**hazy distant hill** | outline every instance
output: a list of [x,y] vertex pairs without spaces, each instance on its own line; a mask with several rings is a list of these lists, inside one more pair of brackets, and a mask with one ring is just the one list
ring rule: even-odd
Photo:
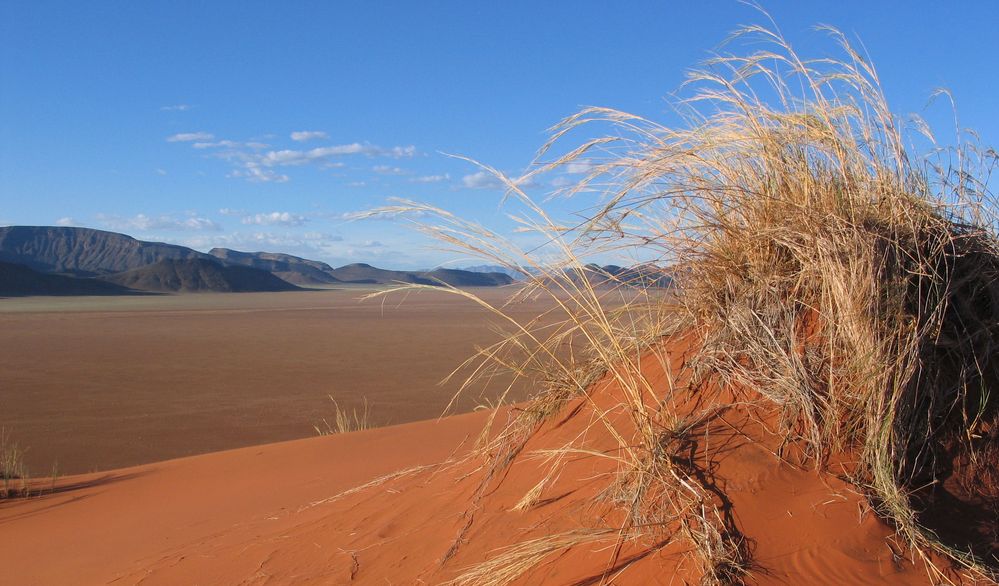
[[399,282],[438,285],[442,281],[453,286],[463,287],[504,285],[513,281],[507,275],[500,273],[485,273],[465,270],[441,269],[430,271],[399,271],[382,269],[363,263],[350,264],[334,269],[328,264],[285,254],[261,252],[250,253],[215,247],[209,253],[227,265],[247,266],[269,271],[289,282],[301,285],[334,284],[338,283],[359,284],[386,284]]
[[299,288],[266,271],[249,267],[237,266],[224,266],[215,260],[208,260],[200,259],[164,259],[151,265],[112,275],[102,277],[104,280],[136,290],[166,292],[227,292],[282,291],[295,290]]
[[4,262],[0,262],[0,297],[46,295],[50,296],[89,295],[118,295],[132,293],[128,289],[116,284],[89,278],[75,278],[65,276],[39,273],[24,265]]
[[256,252],[243,252],[222,248],[214,248],[207,253],[219,259],[227,266],[245,266],[268,271],[288,282],[298,285],[314,285],[338,283],[342,281],[332,275],[334,270],[329,264],[280,253]]
[[381,283],[402,282],[413,283],[422,282],[417,272],[397,271],[377,268],[365,263],[354,263],[333,269],[332,275],[340,281],[362,283]]
[[408,283],[432,285],[439,285],[443,282],[456,287],[479,286],[495,286],[508,284],[513,281],[508,275],[497,273],[478,273],[470,271],[453,269],[439,269],[432,271],[396,271],[377,268],[365,263],[356,263],[340,267],[333,270],[333,276],[342,281],[360,283]]
[[[633,267],[623,267],[615,265],[600,266],[595,264],[589,264],[583,267],[583,273],[586,279],[593,285],[627,285],[646,288],[664,288],[672,286],[672,278],[667,270],[651,265],[637,265]],[[578,278],[579,274],[575,273],[572,278]]]
[[421,274],[424,279],[432,281],[435,285],[439,281],[443,282],[455,287],[488,286],[496,286],[510,284],[515,280],[505,273],[497,272],[478,272],[465,270],[451,269],[437,269],[432,271]]
[[[591,284],[602,286],[618,285],[623,284],[634,286],[662,288],[670,287],[672,283],[672,278],[667,270],[651,265],[637,265],[630,267],[623,267],[616,265],[600,265],[593,263],[584,266],[581,270],[582,275],[578,271],[565,271],[567,279],[579,282],[581,276],[585,277]],[[508,275],[516,281],[524,278],[523,274],[518,271],[499,265],[478,265],[467,267],[463,270],[484,273],[494,272]],[[528,271],[535,272],[528,267]]]
[[163,259],[212,259],[210,256],[182,246],[140,241],[122,234],[87,228],[15,226],[0,228],[0,261],[24,264],[38,271],[52,273],[63,273],[87,277],[111,274],[145,266]]
[[505,274],[511,277],[515,280],[520,280],[523,276],[522,272],[500,265],[475,265],[473,266],[464,267],[463,270],[468,271],[482,273],[500,273]]

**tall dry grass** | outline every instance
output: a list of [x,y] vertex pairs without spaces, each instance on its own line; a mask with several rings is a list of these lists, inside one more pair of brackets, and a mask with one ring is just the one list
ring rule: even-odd
[[[516,421],[491,438],[487,452],[495,455],[484,483],[520,455],[530,433],[574,398],[589,403],[597,413],[593,423],[617,441],[617,474],[605,493],[628,513],[617,530],[620,541],[642,534],[652,543],[686,540],[707,584],[739,582],[752,565],[737,528],[716,508],[707,487],[675,451],[685,435],[716,408],[706,396],[702,411],[679,413],[675,404],[693,389],[735,389],[761,396],[780,413],[780,433],[819,469],[833,452],[854,452],[859,462],[849,477],[931,568],[932,552],[943,553],[973,576],[995,579],[995,563],[943,542],[921,522],[911,497],[922,487],[938,480],[956,452],[975,455],[983,426],[999,422],[993,390],[999,379],[999,217],[988,182],[997,157],[960,132],[956,146],[942,149],[919,120],[903,125],[887,104],[875,69],[836,29],[822,28],[840,49],[841,58],[803,59],[774,27],[749,26],[732,36],[746,53],[718,55],[692,74],[675,106],[681,122],[670,126],[608,108],[587,108],[555,127],[535,166],[525,177],[511,178],[485,166],[505,183],[514,218],[541,243],[527,252],[492,230],[431,206],[403,200],[374,214],[419,214],[418,227],[454,249],[518,271],[526,282],[519,296],[548,295],[558,307],[534,324],[521,324],[468,291],[451,290],[489,309],[508,329],[507,337],[464,365],[472,372],[465,385],[500,368],[537,379],[541,390]],[[530,180],[585,160],[591,171],[559,196],[600,198],[581,222],[561,223],[523,190]],[[552,551],[573,546],[569,534],[513,546],[507,557],[516,568],[493,561],[468,571],[457,583],[503,584],[523,575]],[[585,260],[613,253],[632,253],[673,279],[668,291],[606,276],[596,279]],[[678,372],[662,355],[668,383],[652,384],[643,372],[642,359],[663,351],[664,340],[695,336],[694,354]],[[621,389],[621,403],[608,410],[587,395],[601,375]],[[526,508],[545,491],[544,480],[521,501]],[[550,457],[553,478],[564,458]],[[919,157],[914,144],[932,145]],[[563,455],[584,448],[567,444]],[[624,422],[608,413],[625,410]]]
[[28,480],[29,475],[24,459],[24,451],[17,442],[12,439],[8,431],[4,428],[0,428],[0,499],[28,496],[29,491]]

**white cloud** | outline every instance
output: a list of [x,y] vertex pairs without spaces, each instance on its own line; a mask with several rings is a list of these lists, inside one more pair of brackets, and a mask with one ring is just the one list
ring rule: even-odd
[[243,216],[241,222],[247,225],[271,225],[300,226],[309,220],[306,217],[288,212],[279,212],[275,211],[270,213],[261,213]]
[[155,171],[158,175],[162,176],[166,176],[168,173],[167,171],[161,168],[156,168]]
[[[336,168],[346,166],[339,158],[354,155],[362,155],[370,157],[410,158],[418,154],[414,145],[385,147],[359,142],[302,149],[281,149],[265,150],[271,146],[260,142],[242,142],[227,140],[215,140],[214,136],[206,132],[177,133],[167,138],[168,142],[190,142],[195,149],[212,151],[208,156],[227,160],[235,168],[226,176],[258,182],[288,182],[291,177],[271,169],[281,167],[315,165],[321,168]],[[292,134],[292,139],[301,141],[319,136],[320,131],[301,131]],[[393,174],[406,172],[399,168],[382,165],[378,169]]]
[[79,226],[79,224],[74,218],[70,217],[63,217],[56,220],[55,224],[58,226],[68,227],[72,227]]
[[346,144],[315,148],[307,150],[297,150],[289,149],[270,151],[255,157],[252,162],[261,166],[295,166],[328,161],[329,159],[343,156],[361,154],[369,156],[385,156],[398,158],[415,156],[415,146],[385,148],[365,143],[352,143]]
[[568,174],[583,174],[588,173],[592,170],[593,166],[591,162],[586,160],[581,160],[568,163],[565,167],[565,172]]
[[382,242],[375,240],[368,240],[363,242],[360,246],[364,248],[380,248],[385,246]]
[[[462,177],[462,182],[465,187],[471,189],[505,189],[509,186],[498,177],[492,173],[485,171],[480,171]],[[518,187],[525,188],[532,187],[536,185],[533,179],[521,180],[517,180],[510,178]]]
[[252,181],[263,182],[287,182],[290,176],[271,170],[276,167],[316,165],[322,168],[338,168],[346,165],[342,161],[334,160],[339,157],[353,155],[400,157],[415,155],[415,147],[396,147],[386,148],[364,143],[353,143],[302,150],[289,149],[275,150],[259,153],[234,150],[220,153],[216,155],[238,165],[228,176],[245,178]]
[[502,182],[494,175],[485,171],[480,171],[475,173],[463,176],[462,181],[463,185],[468,188],[474,189],[503,188]]
[[298,142],[304,142],[312,140],[324,139],[328,139],[329,137],[327,133],[322,131],[295,131],[290,134],[291,139]]
[[220,208],[218,211],[219,214],[225,216],[245,216],[246,212],[242,210],[238,210],[230,208]]
[[445,174],[431,175],[422,176],[411,178],[409,182],[420,183],[436,183],[445,182],[450,180],[450,174],[446,173]]
[[203,142],[214,140],[214,135],[206,132],[199,131],[199,132],[178,133],[167,137],[166,141],[169,142],[196,142],[194,141]]
[[184,217],[178,217],[170,215],[150,216],[141,213],[131,217],[124,217],[113,215],[98,214],[97,219],[103,226],[117,230],[134,230],[142,232],[155,230],[174,231],[216,231],[221,230],[221,226],[210,219],[193,215],[188,215]]
[[174,105],[163,106],[159,109],[162,111],[186,111],[191,110],[192,106],[188,104],[178,104]]
[[399,146],[393,147],[386,152],[381,154],[385,156],[390,156],[396,158],[413,158],[416,154],[416,148],[412,145],[403,147]]
[[382,175],[403,175],[407,173],[403,168],[386,165],[377,165],[371,168],[376,173]]
[[221,147],[234,148],[240,146],[240,143],[227,140],[222,140],[215,142],[195,142],[192,145],[193,148],[198,149],[221,148]]
[[246,165],[245,169],[236,169],[229,173],[226,177],[237,178],[244,178],[250,181],[257,182],[272,182],[281,183],[289,181],[289,176],[284,174],[277,173],[268,169],[262,169],[258,167],[250,165]]

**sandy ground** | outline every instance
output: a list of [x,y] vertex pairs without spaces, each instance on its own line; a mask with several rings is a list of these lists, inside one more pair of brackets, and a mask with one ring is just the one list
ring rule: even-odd
[[[663,544],[647,539],[628,540],[616,547],[621,510],[602,494],[618,470],[607,456],[619,448],[601,425],[593,426],[592,408],[614,426],[627,421],[617,409],[620,389],[607,380],[594,386],[589,399],[574,399],[559,416],[541,425],[528,441],[521,458],[497,475],[487,475],[489,458],[465,455],[490,412],[471,413],[446,419],[197,456],[98,474],[62,478],[54,494],[0,503],[0,562],[5,580],[12,584],[203,584],[442,584],[527,541],[593,534],[591,529],[611,528],[569,548],[556,547],[529,562],[513,584],[697,584],[702,570],[683,539]],[[782,462],[772,451],[778,439],[767,431],[767,423],[736,404],[707,427],[692,434],[691,461],[702,462],[705,479],[736,524],[755,560],[748,584],[929,584],[925,568],[893,538],[892,530],[872,514],[860,494],[836,476]],[[545,458],[531,457],[585,437],[586,452],[569,457],[558,476],[548,477]],[[642,370],[657,385],[665,384],[666,373],[649,360]],[[528,507],[517,507],[525,493],[545,478],[543,489]],[[499,569],[490,569],[484,576],[497,578]],[[384,478],[392,472],[407,469],[411,472]]]
[[[136,584],[148,568],[175,553],[217,539],[240,539],[260,530],[285,528],[325,509],[309,505],[399,469],[442,461],[468,444],[468,436],[481,428],[485,414],[467,415],[348,434],[314,438],[198,456],[106,472],[60,479],[56,493],[21,501],[0,501],[0,584],[47,585]],[[193,578],[175,584],[236,584],[239,578]]]
[[[439,381],[479,346],[497,340],[488,313],[474,304],[445,293],[421,293],[361,303],[357,299],[368,290],[350,289],[301,292],[93,298],[0,299],[0,424],[27,452],[29,471],[43,477],[57,464],[60,474],[110,469],[213,451],[311,436],[321,419],[333,417],[329,394],[350,410],[368,399],[372,422],[382,426],[439,417],[458,385],[438,386]],[[469,411],[492,397],[473,392],[456,403],[457,412]],[[512,307],[512,314],[527,321],[542,309],[539,302]],[[498,304],[510,293],[509,289],[480,289],[475,292]]]

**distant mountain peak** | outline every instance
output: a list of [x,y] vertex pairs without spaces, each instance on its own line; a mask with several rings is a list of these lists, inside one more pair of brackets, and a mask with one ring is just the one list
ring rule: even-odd
[[207,255],[183,246],[154,242],[145,242],[123,234],[89,228],[41,226],[12,226],[0,228],[0,261],[23,264],[41,272],[67,274],[75,276],[89,277],[112,274],[148,265],[164,258],[195,258],[212,259]]

